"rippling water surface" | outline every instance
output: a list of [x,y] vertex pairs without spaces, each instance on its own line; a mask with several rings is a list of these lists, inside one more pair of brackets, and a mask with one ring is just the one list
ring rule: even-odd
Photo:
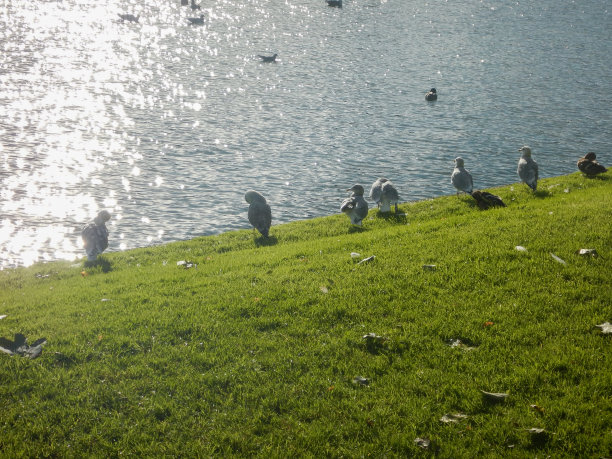
[[[530,144],[544,177],[574,172],[576,159],[587,151],[595,151],[605,164],[611,163],[612,23],[607,0],[502,2],[498,1],[346,0],[342,9],[328,7],[323,0],[201,0],[204,26],[190,26],[187,17],[196,15],[178,0],[36,1],[7,0],[0,11],[0,268],[83,256],[80,228],[104,207],[112,212],[110,250],[121,250],[248,227],[243,193],[252,187],[267,196],[277,223],[336,213],[348,187],[357,182],[368,186],[380,175],[394,180],[404,202],[453,193],[449,178],[455,156],[463,156],[478,188],[515,182],[519,146]],[[257,54],[280,54],[276,64],[261,64]],[[438,102],[426,103],[423,94],[431,87],[438,88]],[[139,23],[120,22],[118,12],[139,15]]]

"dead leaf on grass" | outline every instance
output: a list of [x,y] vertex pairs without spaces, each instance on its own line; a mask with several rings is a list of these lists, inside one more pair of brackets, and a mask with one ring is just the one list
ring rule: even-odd
[[504,401],[509,395],[510,394],[504,393],[497,393],[489,392],[481,390],[482,395],[484,400],[489,403],[499,403]]
[[427,449],[430,447],[431,443],[431,441],[427,438],[423,438],[417,437],[414,441],[415,445],[423,449]]
[[602,334],[612,334],[612,324],[608,322],[604,322],[604,323],[596,325],[594,326],[600,328],[602,332]]
[[449,413],[444,415],[440,418],[441,422],[449,424],[450,423],[457,423],[461,421],[466,420],[469,416],[461,413]]
[[362,376],[356,376],[352,381],[354,384],[367,386],[368,385],[370,384],[370,380],[369,379]]
[[542,407],[536,404],[533,404],[529,406],[531,409],[540,413],[544,413],[545,409]]
[[320,286],[320,291],[325,294],[327,294],[329,292],[327,287],[325,286]]

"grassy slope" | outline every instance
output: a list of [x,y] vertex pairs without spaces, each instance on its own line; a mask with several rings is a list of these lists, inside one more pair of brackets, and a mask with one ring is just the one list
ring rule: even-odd
[[[509,207],[480,212],[466,195],[401,205],[406,217],[381,218],[372,210],[362,230],[354,230],[344,215],[274,226],[272,243],[264,244],[247,230],[161,246],[105,255],[103,264],[90,268],[59,262],[0,273],[0,334],[8,338],[21,331],[32,341],[43,336],[49,340],[41,357],[35,360],[0,355],[0,455],[112,456],[121,452],[148,455],[258,455],[405,456],[421,452],[412,441],[418,436],[432,439],[432,450],[442,456],[603,456],[612,454],[612,372],[610,340],[593,329],[593,325],[612,320],[612,181],[609,176],[593,180],[573,175],[543,180],[535,197],[522,185],[497,189]],[[492,407],[483,401],[479,389],[511,394],[505,402]],[[383,345],[369,347],[361,337],[370,331],[389,338]],[[553,433],[542,442],[533,441],[524,429],[542,427]],[[469,415],[468,420],[449,425],[440,422],[441,415],[458,412]],[[459,337],[477,347],[470,351],[448,347],[445,340]],[[583,258],[574,254],[579,248],[596,248],[601,258]],[[373,262],[357,265],[350,252],[377,256]],[[198,268],[184,269],[176,266],[178,260],[194,261]],[[370,379],[368,387],[352,383],[356,375]],[[568,262],[564,266],[551,258],[550,251]],[[436,270],[423,270],[423,264],[436,264]],[[516,244],[528,248],[527,252],[515,251]]]

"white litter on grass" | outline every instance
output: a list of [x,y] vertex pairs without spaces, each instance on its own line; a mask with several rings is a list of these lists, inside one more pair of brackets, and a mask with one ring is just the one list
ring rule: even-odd
[[357,258],[361,257],[361,254],[360,254],[356,252],[351,252],[350,256],[352,257],[350,258]]
[[562,259],[551,252],[550,255],[551,255],[553,259],[562,264],[566,265],[567,263]]
[[0,320],[5,318],[8,316],[6,315],[0,315]]
[[612,324],[608,322],[604,322],[606,323],[599,324],[595,326],[601,328],[603,334],[612,334]]
[[527,252],[527,249],[525,247],[519,245],[515,246],[515,248],[517,251]]

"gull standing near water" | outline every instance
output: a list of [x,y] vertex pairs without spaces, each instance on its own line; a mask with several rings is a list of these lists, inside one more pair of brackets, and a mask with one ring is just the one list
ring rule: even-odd
[[451,182],[457,190],[457,195],[460,192],[471,194],[473,190],[473,180],[471,175],[469,171],[464,168],[464,161],[461,157],[457,157],[454,161],[455,161],[455,167],[452,173],[451,178]]
[[381,212],[386,213],[391,211],[391,204],[394,204],[396,214],[398,211],[399,196],[397,190],[390,180],[383,178],[378,178],[373,184],[370,191],[370,197],[378,206]]
[[108,246],[108,238],[109,232],[105,225],[105,223],[112,217],[108,211],[104,210],[99,212],[92,223],[88,224],[82,231],[81,235],[84,243],[84,247],[87,253],[88,261],[95,261],[98,255],[102,253]]
[[248,215],[248,219],[252,226],[260,232],[264,237],[268,237],[272,219],[271,209],[263,195],[253,190],[246,191],[245,198],[246,202],[249,203]]
[[526,184],[535,192],[537,187],[538,175],[538,164],[532,159],[531,154],[532,154],[531,149],[527,146],[523,146],[518,151],[522,153],[518,163],[517,173],[522,182]]
[[593,152],[589,152],[583,157],[578,160],[577,165],[578,169],[589,177],[593,177],[598,174],[607,172],[607,169],[596,160],[596,154]]
[[360,185],[355,185],[347,190],[352,192],[351,196],[347,198],[342,202],[340,210],[350,218],[352,224],[361,226],[363,218],[367,217],[368,211],[368,205],[363,197],[364,191],[363,187]]

